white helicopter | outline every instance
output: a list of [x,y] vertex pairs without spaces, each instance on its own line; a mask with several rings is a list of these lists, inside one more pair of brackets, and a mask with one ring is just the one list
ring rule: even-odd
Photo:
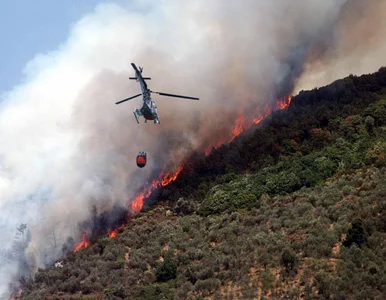
[[127,101],[142,95],[143,97],[143,102],[142,107],[134,110],[133,113],[135,117],[138,124],[139,124],[138,117],[143,116],[145,120],[145,123],[147,123],[147,120],[154,120],[154,123],[160,124],[157,108],[155,101],[151,99],[150,93],[154,93],[161,96],[165,96],[181,98],[195,100],[199,100],[199,98],[193,97],[184,96],[172,94],[158,92],[154,92],[148,89],[147,84],[144,80],[151,80],[151,77],[143,77],[142,74],[143,68],[139,67],[139,71],[135,64],[131,62],[131,64],[135,71],[135,77],[129,77],[129,79],[135,80],[140,83],[142,93],[122,100],[115,103],[118,104]]

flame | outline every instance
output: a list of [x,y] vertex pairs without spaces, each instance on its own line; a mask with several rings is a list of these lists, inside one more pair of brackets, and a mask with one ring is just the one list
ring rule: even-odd
[[[163,175],[164,170],[161,173],[159,179],[154,179],[149,187],[145,188],[131,203],[131,207],[132,211],[136,214],[142,210],[144,203],[144,199],[150,196],[154,188],[161,186],[165,186],[176,180],[184,167],[181,166],[180,165],[174,173],[169,172],[165,175]],[[86,235],[87,234],[83,233],[82,240],[75,248],[74,252],[78,252],[82,247],[86,248],[89,246],[89,242],[87,240]],[[115,238],[117,236],[119,229],[123,229],[124,225],[123,223],[122,225],[114,229],[107,235],[111,238]],[[164,169],[167,167],[164,165]]]
[[276,101],[276,104],[280,111],[281,110],[288,108],[292,100],[292,97],[290,96],[285,96],[287,97],[282,97],[282,98]]
[[265,117],[260,116],[262,117],[254,118],[253,121],[254,124],[258,124],[265,119],[263,118]]
[[164,186],[165,186],[176,180],[179,175],[181,172],[183,168],[182,166],[179,166],[174,174],[170,173],[167,173],[163,178],[161,181],[161,185]]
[[84,247],[85,248],[87,248],[89,246],[89,242],[87,240],[86,233],[83,233],[82,240],[76,247],[74,251],[74,252],[78,252],[80,249]]
[[245,126],[247,122],[245,115],[243,110],[241,110],[240,109],[238,118],[237,118],[233,129],[232,130],[232,140],[244,131]]
[[151,185],[138,195],[132,203],[131,201],[131,206],[132,210],[135,214],[139,213],[142,209],[144,204],[144,199],[150,196],[153,188],[157,187],[158,183],[158,181],[157,180],[153,180]]
[[[231,141],[241,134],[244,131],[250,128],[253,124],[258,124],[262,121],[274,111],[286,109],[290,105],[292,98],[291,96],[287,96],[281,98],[276,101],[273,108],[268,104],[265,105],[262,113],[260,106],[256,108],[256,117],[251,121],[248,120],[245,115],[244,110],[240,110],[234,126],[231,132],[231,136],[229,141]],[[138,213],[142,210],[144,203],[144,199],[150,196],[153,189],[159,186],[166,186],[177,179],[183,169],[180,165],[174,173],[170,173],[170,172],[163,176],[165,166],[161,173],[158,179],[153,180],[150,186],[144,189],[131,203],[131,208],[134,213]],[[213,148],[217,148],[224,144],[225,140],[221,134],[219,141],[213,147],[213,145],[204,152],[208,156]],[[114,230],[111,234],[115,237]]]
[[158,187],[161,186],[165,186],[176,180],[183,169],[184,168],[180,165],[174,173],[169,172],[165,175],[163,175],[164,170],[166,166],[164,166],[164,168],[161,173],[159,177],[161,178],[157,179],[154,179],[149,187],[145,188],[144,191],[139,194],[131,203],[131,208],[134,213],[138,213],[142,210],[144,203],[144,199],[149,197],[151,194],[153,189]]
[[143,192],[139,194],[131,204],[131,207],[134,212],[135,213],[139,213],[142,209],[143,205],[143,201],[145,197],[145,192]]
[[[248,121],[243,110],[240,110],[234,126],[231,132],[230,142],[244,131],[250,128],[253,124],[258,124],[262,121],[274,111],[286,109],[290,105],[292,98],[291,96],[287,96],[281,98],[276,101],[276,106],[272,109],[269,105],[265,105],[263,114],[260,110],[260,106],[256,108],[256,117],[252,121]],[[131,203],[131,209],[136,214],[142,210],[144,203],[144,199],[149,197],[152,193],[152,190],[160,186],[164,187],[176,180],[183,169],[180,165],[174,173],[169,172],[163,175],[166,166],[165,165],[158,179],[154,179],[149,187],[145,188]],[[86,248],[90,245],[86,238],[86,234],[83,233],[82,241],[76,246],[74,252],[79,251],[82,247]],[[224,138],[221,134],[220,140],[205,151],[208,156],[213,148],[217,148],[224,144]],[[109,234],[109,238],[115,238],[119,230],[124,227],[124,223],[121,226],[113,230]]]
[[[291,96],[286,96],[281,98],[276,101],[273,108],[268,104],[265,105],[263,111],[261,111],[261,107],[256,107],[256,117],[254,117],[252,121],[248,121],[245,115],[243,110],[240,110],[237,118],[231,132],[231,136],[228,142],[232,141],[243,132],[248,129],[254,125],[258,124],[271,114],[274,111],[286,109],[290,105],[292,98]],[[225,140],[222,136],[219,141],[214,145],[216,146],[211,146],[205,150],[205,155],[208,156],[212,150],[218,148],[225,143]]]
[[18,295],[16,295],[16,292],[12,293],[10,297],[10,300],[22,299],[21,298],[21,296],[23,291],[21,288],[18,293]]
[[109,233],[109,237],[111,238],[115,238],[117,235],[119,230],[123,228],[124,226],[124,224],[122,224],[122,225],[118,227]]

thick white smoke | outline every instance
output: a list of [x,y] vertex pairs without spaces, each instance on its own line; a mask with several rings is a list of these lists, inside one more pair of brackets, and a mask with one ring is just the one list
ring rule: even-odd
[[[343,33],[350,32],[345,26],[352,21],[348,15],[346,22],[339,22],[346,1],[337,0],[261,1],[251,0],[239,1],[149,1],[133,1],[125,5],[103,4],[74,24],[68,39],[53,52],[36,56],[26,67],[24,82],[2,96],[0,111],[0,210],[1,245],[6,249],[10,247],[17,225],[27,223],[33,237],[26,252],[36,260],[36,266],[42,265],[44,256],[51,260],[61,254],[61,246],[69,235],[79,240],[78,222],[89,219],[91,205],[95,205],[99,212],[110,209],[114,203],[126,204],[133,199],[137,190],[151,176],[165,165],[173,168],[193,149],[201,149],[217,138],[219,133],[230,130],[240,108],[253,108],[291,92],[304,70],[312,74],[313,62],[329,58],[328,62],[348,54],[340,51],[346,43],[344,34],[336,43],[336,29]],[[148,83],[152,90],[200,97],[200,101],[156,97],[162,125],[136,123],[131,111],[141,103],[139,98],[118,106],[113,102],[139,93],[139,84],[127,79],[134,74],[130,62],[144,67],[144,75],[153,78]],[[0,293],[4,292],[16,268],[0,268]],[[140,170],[135,166],[135,157],[139,151],[147,151],[149,159],[147,167]],[[310,52],[319,44],[326,46],[315,61],[310,58]],[[334,69],[331,63],[328,68],[334,75]],[[331,51],[328,46],[336,47],[337,52]],[[350,41],[356,35],[351,32]]]

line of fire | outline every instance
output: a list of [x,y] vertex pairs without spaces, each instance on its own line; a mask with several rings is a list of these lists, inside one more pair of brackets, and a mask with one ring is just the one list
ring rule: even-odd
[[[114,207],[112,211],[98,216],[94,215],[92,219],[81,224],[79,228],[94,228],[91,234],[87,234],[86,231],[82,231],[81,240],[72,248],[72,252],[76,253],[90,246],[95,239],[105,234],[110,238],[116,238],[119,233],[125,226],[129,222],[130,218],[144,210],[145,204],[150,204],[160,199],[164,188],[168,187],[178,181],[179,177],[185,171],[189,173],[187,164],[182,163],[173,171],[165,173],[166,167],[165,165],[159,176],[151,181],[151,183],[144,187],[130,203],[126,209],[118,206]],[[287,96],[279,99],[270,105],[266,104],[263,108],[257,107],[255,111],[255,117],[249,121],[243,110],[239,111],[238,116],[228,137],[219,136],[219,139],[203,151],[205,157],[210,156],[213,151],[229,143],[253,126],[259,124],[270,115],[273,111],[283,110],[288,108],[292,100],[292,96]],[[11,299],[21,299],[22,291],[21,290],[11,295]],[[56,267],[63,267],[64,261],[55,263]],[[105,221],[109,219],[109,215],[114,217],[109,223]],[[101,224],[99,227],[95,224]]]
[[[146,203],[154,202],[159,198],[162,193],[163,188],[167,187],[176,181],[186,168],[183,163],[174,170],[175,171],[165,173],[166,165],[158,177],[152,180],[150,184],[142,189],[137,195],[133,201],[131,201],[127,209],[121,209],[117,208],[116,211],[111,213],[118,217],[110,223],[110,229],[107,234],[111,238],[117,237],[119,231],[125,227],[130,217],[135,215],[142,211]],[[270,105],[266,105],[262,108],[257,106],[255,116],[251,121],[246,117],[243,110],[240,111],[232,129],[230,136],[226,139],[220,136],[218,141],[215,141],[211,146],[204,150],[205,156],[210,156],[213,150],[218,148],[232,141],[254,125],[258,125],[260,123],[274,111],[283,110],[288,108],[291,102],[292,98],[290,95],[279,99],[274,103]],[[91,238],[94,239],[101,235],[101,231],[96,230],[88,237],[85,231],[82,234],[81,240],[76,244],[73,252],[77,252],[84,248],[88,247],[92,241]],[[98,217],[103,220],[103,215]],[[94,222],[99,223],[95,219]]]

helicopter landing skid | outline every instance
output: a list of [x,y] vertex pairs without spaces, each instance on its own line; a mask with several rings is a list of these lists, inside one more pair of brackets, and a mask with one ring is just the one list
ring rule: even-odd
[[137,115],[135,111],[133,111],[133,113],[135,117],[138,124],[139,124],[138,116]]

